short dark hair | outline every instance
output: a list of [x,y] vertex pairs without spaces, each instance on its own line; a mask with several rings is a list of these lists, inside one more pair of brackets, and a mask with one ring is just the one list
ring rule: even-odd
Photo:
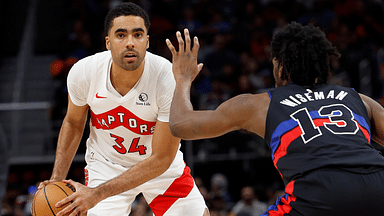
[[144,22],[147,32],[149,31],[150,24],[150,20],[148,14],[139,6],[131,2],[126,2],[128,3],[123,3],[118,5],[109,11],[105,18],[104,27],[106,37],[107,36],[110,29],[112,28],[114,19],[121,16],[127,16],[131,15],[135,16],[139,16],[143,18]]
[[271,57],[276,59],[283,67],[283,72],[282,79],[288,80],[290,78],[293,83],[304,86],[311,86],[315,84],[322,84],[327,83],[330,76],[329,58],[331,54],[340,57],[340,54],[337,50],[327,38],[323,31],[311,24],[304,26],[296,22],[292,22],[283,28],[274,35],[271,44]]

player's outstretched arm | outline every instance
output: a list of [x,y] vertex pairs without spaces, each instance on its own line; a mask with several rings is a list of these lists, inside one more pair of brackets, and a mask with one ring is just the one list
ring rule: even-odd
[[[193,81],[204,65],[197,63],[197,56],[199,48],[199,40],[194,36],[194,43],[192,47],[189,33],[186,28],[184,31],[185,39],[185,43],[180,32],[176,33],[179,49],[177,50],[167,38],[166,43],[172,54],[173,71],[176,82],[176,86],[170,112],[170,126],[172,134],[177,137],[187,140],[196,139],[210,138],[222,135],[233,130],[244,129],[263,136],[265,117],[266,112],[257,112],[261,110],[264,111],[267,103],[269,103],[269,98],[266,94],[254,95],[248,94],[240,95],[229,100],[220,105],[216,110],[212,111],[208,110],[204,111],[194,111],[190,99],[190,89]],[[250,121],[258,121],[260,126],[254,127],[249,124]]]
[[371,124],[371,137],[374,141],[383,146],[384,146],[384,108],[378,103],[369,97],[362,94],[359,95],[362,99],[367,109],[368,114],[370,118]]

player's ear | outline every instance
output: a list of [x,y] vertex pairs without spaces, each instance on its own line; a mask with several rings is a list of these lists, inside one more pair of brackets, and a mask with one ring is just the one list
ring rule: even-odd
[[107,50],[110,50],[110,41],[109,36],[106,36],[105,38],[106,46]]
[[280,78],[281,80],[283,77],[283,67],[282,63],[279,63],[278,68],[278,75]]
[[146,49],[150,48],[149,47],[149,35],[147,35],[147,42]]

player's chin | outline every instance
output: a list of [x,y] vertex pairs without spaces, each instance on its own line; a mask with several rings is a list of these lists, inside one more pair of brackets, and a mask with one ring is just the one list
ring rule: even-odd
[[139,66],[138,62],[134,62],[130,63],[126,63],[123,68],[127,71],[132,71],[136,70]]

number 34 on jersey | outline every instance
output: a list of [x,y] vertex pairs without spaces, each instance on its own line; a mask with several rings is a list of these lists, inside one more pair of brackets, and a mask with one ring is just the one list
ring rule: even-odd
[[[91,116],[92,126],[97,129],[108,130],[112,130],[118,127],[123,127],[138,135],[151,135],[153,134],[156,122],[147,121],[140,118],[122,106],[119,106],[102,114],[96,114],[91,111]],[[141,156],[146,154],[147,147],[139,144],[140,137],[133,138],[132,141],[124,140],[124,138],[115,134],[111,131],[110,136],[114,141],[115,144],[112,146],[119,154],[133,153],[138,152]],[[125,147],[126,144],[128,148]]]

